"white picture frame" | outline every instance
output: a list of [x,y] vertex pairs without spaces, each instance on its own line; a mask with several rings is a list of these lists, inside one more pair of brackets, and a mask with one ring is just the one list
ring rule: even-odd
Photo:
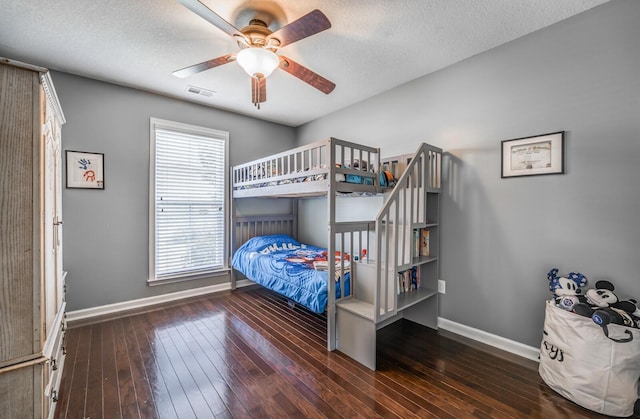
[[98,153],[66,150],[66,188],[95,189],[104,189],[104,153]]

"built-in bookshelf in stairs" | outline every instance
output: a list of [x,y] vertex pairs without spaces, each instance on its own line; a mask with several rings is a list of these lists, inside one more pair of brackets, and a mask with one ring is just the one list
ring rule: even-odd
[[386,193],[385,201],[375,220],[376,255],[374,259],[366,259],[353,263],[351,269],[355,271],[352,297],[338,302],[336,306],[337,349],[372,369],[376,369],[376,335],[378,330],[400,319],[404,318],[437,330],[439,262],[441,163],[442,149],[422,143],[415,154],[383,160],[383,169],[389,167],[395,173],[403,173],[393,189]]

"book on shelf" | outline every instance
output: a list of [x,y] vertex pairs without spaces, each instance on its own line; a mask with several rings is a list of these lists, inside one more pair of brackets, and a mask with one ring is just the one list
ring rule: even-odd
[[419,288],[420,286],[420,278],[419,271],[418,267],[412,267],[412,268],[402,271],[397,274],[398,281],[398,285],[397,290],[398,294],[410,292]]
[[429,241],[430,237],[430,233],[429,229],[421,229],[420,234],[420,250],[419,255],[422,256],[429,256],[430,250]]
[[419,285],[419,270],[416,266],[411,269],[411,279],[410,290],[414,290],[418,289]]
[[405,291],[405,281],[404,272],[400,272],[397,274],[398,282],[398,288],[397,293],[400,294],[404,293]]

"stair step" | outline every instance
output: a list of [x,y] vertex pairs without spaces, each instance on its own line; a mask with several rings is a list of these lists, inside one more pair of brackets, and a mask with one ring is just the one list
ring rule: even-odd
[[336,303],[337,308],[348,311],[354,314],[373,322],[374,320],[374,308],[373,304],[353,298],[352,298],[345,301],[341,301]]

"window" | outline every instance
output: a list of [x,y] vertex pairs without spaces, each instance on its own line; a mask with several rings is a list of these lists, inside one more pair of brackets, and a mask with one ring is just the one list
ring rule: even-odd
[[227,167],[228,133],[215,130],[151,118],[150,125],[151,156],[150,162],[150,269],[149,282],[172,282],[183,279],[199,277],[228,270],[226,241],[227,235]]

